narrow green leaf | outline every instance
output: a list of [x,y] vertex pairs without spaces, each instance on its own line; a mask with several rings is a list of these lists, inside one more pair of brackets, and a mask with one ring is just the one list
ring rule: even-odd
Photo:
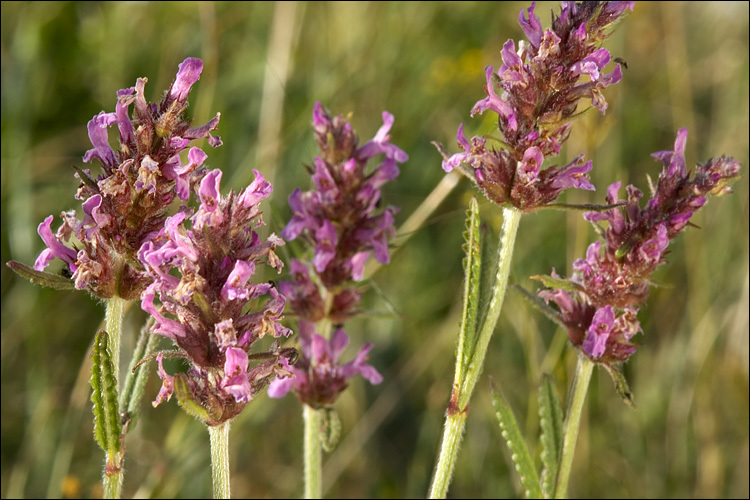
[[467,212],[464,250],[466,255],[463,262],[465,275],[464,282],[463,307],[460,323],[460,330],[458,339],[455,381],[460,383],[473,356],[477,334],[477,321],[479,300],[481,269],[480,221],[478,204],[476,198],[472,197],[469,210]]
[[98,341],[95,341],[93,347],[90,383],[92,388],[91,399],[93,404],[94,424],[94,435],[97,442],[102,450],[107,451],[108,447],[107,435],[103,423],[107,420],[105,414],[102,393],[102,385],[103,387],[101,364],[100,345]]
[[502,433],[504,439],[511,453],[511,458],[520,477],[521,482],[526,498],[543,498],[536,470],[531,456],[518,427],[516,420],[510,407],[501,395],[498,389],[494,387],[492,393],[493,403]]
[[75,289],[74,281],[61,275],[41,271],[37,271],[31,267],[16,261],[8,261],[7,265],[20,276],[26,278],[32,283],[60,290],[71,290]]
[[538,397],[541,434],[542,452],[541,456],[543,465],[542,476],[542,491],[545,498],[552,498],[554,489],[560,450],[562,443],[563,421],[563,414],[560,401],[556,394],[553,382],[549,376],[545,374],[542,378]]
[[494,291],[496,280],[498,266],[499,250],[497,244],[497,236],[487,224],[480,225],[481,243],[482,266],[481,270],[479,312],[478,326],[484,323]]
[[96,335],[93,347],[91,375],[92,397],[94,420],[94,435],[101,448],[111,456],[120,451],[120,439],[122,432],[122,424],[120,420],[117,391],[113,365],[108,347],[108,336],[106,331],[100,330]]
[[135,349],[132,356],[120,397],[120,407],[125,409],[126,413],[126,418],[129,422],[127,430],[129,433],[134,427],[138,418],[138,405],[142,398],[144,393],[144,387],[151,369],[149,363],[144,366],[137,365],[140,361],[146,359],[154,353],[158,344],[159,336],[149,333],[154,320],[151,316],[141,330]]
[[602,364],[606,369],[614,382],[616,390],[625,404],[635,410],[637,407],[627,381],[620,368],[606,364]]
[[572,282],[561,278],[557,278],[547,275],[536,275],[531,277],[531,279],[537,280],[542,282],[546,287],[559,289],[572,292],[577,292],[582,290],[582,286]]

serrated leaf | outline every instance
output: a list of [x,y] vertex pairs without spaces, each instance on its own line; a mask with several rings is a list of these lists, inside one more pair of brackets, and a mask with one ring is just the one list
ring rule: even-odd
[[339,441],[341,433],[341,422],[336,410],[330,407],[327,407],[320,410],[318,410],[321,416],[320,433],[320,439],[323,450],[330,453],[335,447]]
[[630,389],[627,380],[619,367],[612,366],[607,364],[602,364],[606,369],[614,382],[617,393],[619,394],[625,404],[635,410],[637,407]]
[[92,359],[91,378],[93,411],[94,415],[94,432],[95,438],[100,447],[110,456],[120,451],[121,445],[120,439],[122,432],[122,424],[120,420],[117,389],[117,384],[114,374],[114,368],[108,346],[108,333],[101,329],[96,335],[92,351]]
[[26,278],[32,283],[59,290],[71,290],[75,289],[74,281],[61,275],[36,270],[31,267],[16,261],[8,261],[7,265],[20,276]]
[[480,284],[479,316],[478,325],[481,327],[485,320],[493,293],[497,275],[499,252],[496,235],[487,224],[480,225],[482,265]]
[[137,365],[140,361],[148,358],[155,352],[160,336],[149,333],[151,326],[155,322],[152,316],[149,319],[141,330],[136,347],[131,358],[130,364],[120,396],[120,407],[126,411],[129,422],[127,429],[128,433],[133,429],[137,421],[139,415],[138,406],[143,396],[145,384],[151,369],[149,364],[144,365]]
[[519,475],[526,498],[543,498],[541,489],[539,485],[538,475],[524,439],[521,434],[511,408],[500,394],[496,387],[492,392],[493,403],[502,433],[502,435],[511,453],[511,458]]
[[556,394],[554,385],[549,376],[545,374],[542,378],[538,397],[541,434],[542,452],[541,456],[543,465],[541,486],[544,498],[552,498],[554,490],[560,451],[562,443],[563,421],[563,414],[560,401]]
[[476,198],[472,197],[466,220],[466,230],[464,234],[465,243],[463,247],[466,255],[463,262],[465,275],[464,282],[463,304],[458,341],[455,381],[459,382],[463,380],[467,368],[473,356],[476,341],[481,272],[481,248],[479,208]]
[[576,292],[581,291],[582,289],[581,285],[561,278],[557,278],[547,275],[535,275],[530,278],[542,282],[546,287],[551,288],[565,290],[563,291]]

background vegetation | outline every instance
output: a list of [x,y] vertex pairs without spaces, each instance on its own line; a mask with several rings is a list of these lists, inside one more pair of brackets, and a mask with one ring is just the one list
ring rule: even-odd
[[[113,111],[116,91],[147,75],[147,94],[155,101],[188,55],[203,58],[206,69],[192,94],[191,113],[200,124],[220,110],[223,147],[208,152],[210,166],[224,170],[224,189],[245,187],[255,167],[275,183],[274,197],[265,214],[271,230],[278,232],[290,215],[285,200],[294,187],[309,183],[302,165],[316,155],[310,127],[312,104],[318,100],[335,113],[350,113],[364,143],[379,129],[383,108],[396,115],[392,140],[411,155],[398,180],[385,187],[384,202],[402,207],[396,223],[402,224],[444,176],[432,139],[455,151],[455,129],[463,121],[468,134],[491,129],[491,117],[469,119],[470,107],[483,96],[484,65],[499,65],[502,42],[523,37],[516,18],[526,2],[492,3],[194,3],[2,2],[2,259],[32,263],[43,247],[35,227],[48,215],[75,208],[73,169],[89,146],[85,123],[102,109]],[[678,127],[689,127],[688,163],[726,153],[743,162],[742,176],[732,196],[710,202],[694,220],[702,229],[690,229],[674,243],[668,262],[655,277],[667,287],[655,288],[641,315],[644,345],[626,367],[639,408],[634,413],[619,400],[607,375],[597,370],[590,390],[571,481],[571,497],[749,497],[748,417],[748,3],[642,3],[604,45],[629,64],[622,82],[604,91],[611,106],[605,117],[589,112],[577,123],[563,156],[570,158],[581,152],[594,161],[593,180],[599,190],[569,194],[569,202],[602,202],[607,184],[619,180],[647,189],[647,175],[659,175],[652,152],[671,148]],[[328,497],[424,497],[432,471],[451,385],[461,279],[463,214],[474,188],[463,180],[375,277],[365,305],[373,313],[348,325],[354,348],[367,341],[376,343],[370,360],[386,377],[376,388],[358,379],[336,405],[343,424],[342,441],[324,460],[324,488]],[[60,292],[31,285],[2,266],[2,456],[1,497],[99,497],[102,454],[93,441],[87,378],[90,346],[105,309],[84,293]],[[520,495],[490,404],[488,376],[500,382],[534,448],[537,385],[542,372],[553,373],[564,397],[575,358],[560,330],[511,294],[507,299],[472,406],[450,496],[495,498]],[[159,382],[151,375],[139,423],[128,438],[124,497],[211,497],[207,431],[172,403],[150,408]],[[301,495],[301,408],[293,397],[271,401],[263,394],[234,422],[230,436],[233,492],[237,497],[292,497]],[[550,211],[523,217],[510,280],[535,290],[528,276],[556,269],[564,275],[596,235],[579,214]],[[145,316],[136,305],[127,317],[126,350]],[[483,219],[496,228],[499,210],[481,198]],[[536,10],[545,26],[557,4],[541,1]]]

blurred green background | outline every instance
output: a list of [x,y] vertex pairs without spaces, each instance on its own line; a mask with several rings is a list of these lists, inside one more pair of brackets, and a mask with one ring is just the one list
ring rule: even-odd
[[[192,93],[190,113],[201,124],[220,110],[223,147],[208,151],[208,166],[224,170],[223,189],[245,187],[256,168],[275,183],[273,201],[265,207],[270,230],[278,232],[290,215],[285,200],[294,187],[310,183],[301,165],[316,155],[310,127],[312,104],[319,100],[334,113],[349,113],[363,143],[379,129],[383,108],[396,115],[391,139],[411,155],[398,180],[384,187],[384,202],[402,207],[396,222],[401,225],[444,176],[432,139],[455,151],[455,129],[463,121],[468,135],[489,129],[492,117],[469,118],[470,107],[483,96],[485,64],[499,65],[502,43],[522,37],[517,13],[529,4],[516,2],[388,3],[194,3],[2,2],[2,259],[32,263],[44,246],[35,229],[45,216],[76,208],[73,169],[89,146],[85,123],[101,110],[113,111],[116,92],[147,76],[147,97],[157,101],[186,56],[202,57],[205,71]],[[590,389],[571,480],[571,497],[748,497],[748,134],[748,3],[643,3],[623,22],[604,46],[629,63],[622,82],[604,91],[610,106],[606,116],[589,112],[575,125],[561,162],[582,152],[595,163],[592,178],[599,191],[568,193],[568,202],[602,202],[607,185],[619,179],[647,191],[647,174],[655,179],[660,169],[649,153],[672,148],[677,128],[689,127],[688,163],[725,153],[744,163],[734,195],[710,201],[693,220],[702,229],[690,229],[673,243],[668,263],[654,277],[669,287],[655,288],[641,314],[645,343],[625,368],[640,409],[634,412],[620,401],[607,374],[597,370]],[[353,353],[364,341],[376,344],[370,360],[386,377],[376,388],[356,379],[336,406],[343,424],[342,441],[324,460],[324,488],[328,497],[424,497],[431,477],[451,385],[460,296],[463,214],[474,189],[463,180],[376,274],[364,306],[373,313],[348,324]],[[89,347],[105,309],[84,293],[60,292],[31,285],[2,266],[2,497],[99,497],[103,453],[94,445],[88,390]],[[501,383],[531,446],[537,453],[535,392],[542,372],[554,373],[561,396],[570,382],[576,354],[565,346],[564,333],[509,293],[472,405],[450,497],[521,497],[490,403],[488,376]],[[138,424],[128,437],[124,497],[211,497],[207,431],[173,403],[150,407],[160,384],[152,373]],[[293,396],[271,401],[263,394],[231,426],[232,493],[238,497],[294,497],[302,494],[302,410]],[[529,275],[549,273],[553,266],[564,275],[596,235],[578,213],[546,211],[522,219],[512,270],[512,281],[535,290]],[[127,316],[126,350],[145,316],[136,305]],[[500,211],[481,198],[483,219],[497,228]],[[556,4],[541,1],[536,9],[545,27]]]

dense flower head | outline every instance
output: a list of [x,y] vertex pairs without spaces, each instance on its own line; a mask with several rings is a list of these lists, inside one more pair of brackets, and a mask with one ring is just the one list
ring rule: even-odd
[[[300,401],[314,408],[329,407],[347,386],[347,379],[359,373],[375,384],[383,380],[376,370],[365,362],[372,345],[364,346],[354,361],[339,366],[338,359],[349,341],[341,324],[359,312],[361,293],[354,284],[363,278],[365,265],[371,254],[381,263],[388,263],[390,259],[388,240],[395,232],[393,225],[396,207],[388,206],[381,209],[381,186],[399,176],[398,164],[406,161],[409,155],[390,142],[389,132],[395,119],[389,112],[382,112],[383,124],[373,139],[360,146],[358,138],[347,118],[340,115],[332,116],[319,102],[313,108],[312,123],[320,155],[316,157],[310,170],[314,187],[308,191],[296,190],[288,197],[293,216],[280,235],[289,240],[301,239],[310,251],[305,259],[293,259],[291,263],[291,280],[280,282],[279,287],[298,319],[302,355],[294,366],[284,365],[289,375],[281,375],[268,387],[271,397],[280,397],[293,389]],[[320,334],[315,332],[316,324],[335,325],[335,330],[329,341],[327,328]],[[381,157],[379,162],[368,165],[374,157]]]
[[[390,142],[389,132],[393,122],[393,115],[383,111],[383,125],[372,140],[359,147],[356,134],[347,120],[341,116],[333,117],[317,102],[313,111],[313,126],[321,155],[315,158],[312,170],[313,189],[303,192],[299,188],[288,197],[293,216],[281,234],[287,241],[301,237],[313,250],[312,262],[316,283],[312,283],[310,275],[300,270],[302,265],[293,264],[294,281],[282,285],[285,295],[290,298],[294,311],[305,319],[316,321],[326,314],[312,287],[321,286],[338,294],[334,302],[339,308],[337,312],[339,319],[343,319],[354,310],[359,301],[358,293],[341,288],[350,282],[362,280],[365,263],[371,254],[381,263],[389,263],[388,239],[395,233],[393,225],[396,208],[391,206],[380,209],[381,187],[399,175],[398,163],[406,162],[408,155]],[[383,159],[376,165],[368,168],[369,160],[382,155]]]
[[[55,258],[63,259],[75,282],[76,288],[88,290],[102,299],[118,295],[128,300],[137,297],[150,280],[137,259],[138,249],[162,229],[170,203],[177,197],[184,201],[188,201],[191,183],[197,182],[206,154],[195,146],[187,152],[187,163],[179,155],[195,139],[206,138],[214,148],[222,144],[220,138],[209,133],[218,127],[219,114],[202,126],[190,129],[190,121],[185,115],[188,94],[200,75],[203,65],[201,59],[189,58],[180,64],[175,80],[159,103],[147,103],[145,96],[146,78],[139,78],[135,86],[117,92],[117,102],[114,113],[99,112],[87,125],[93,147],[83,157],[84,162],[99,161],[103,172],[95,178],[89,170],[76,169],[80,184],[76,198],[82,200],[83,220],[77,219],[75,211],[62,213],[63,225],[54,233],[51,228],[52,215],[39,225],[39,234],[47,245],[33,267],[40,272]],[[116,152],[110,145],[108,128],[116,125],[119,132],[119,148]],[[70,241],[74,235],[79,244]]]
[[315,324],[305,321],[299,321],[299,332],[301,347],[301,356],[294,365],[290,365],[286,360],[282,360],[290,376],[280,376],[270,384],[268,391],[270,398],[281,398],[292,389],[301,402],[317,409],[329,406],[334,403],[339,394],[348,386],[347,379],[360,374],[372,384],[382,383],[382,377],[375,368],[366,363],[372,344],[367,344],[361,348],[355,359],[345,364],[340,364],[338,360],[350,341],[343,329],[337,328],[330,340],[315,332]]
[[[264,241],[253,228],[263,224],[258,203],[271,193],[272,187],[256,170],[254,181],[239,194],[232,191],[224,198],[220,193],[221,170],[213,170],[205,175],[197,190],[201,205],[191,216],[187,207],[170,217],[156,237],[144,243],[139,252],[139,257],[153,281],[142,295],[141,307],[155,318],[152,332],[172,339],[178,348],[177,354],[189,360],[191,366],[187,373],[169,376],[160,364],[159,372],[164,384],[155,404],[162,402],[176,392],[181,402],[188,398],[206,411],[208,425],[215,425],[234,417],[256,393],[276,376],[287,374],[283,361],[297,352],[292,349],[281,349],[276,342],[268,352],[251,354],[251,348],[256,341],[268,334],[274,337],[288,336],[292,332],[280,323],[286,300],[270,282],[256,283],[252,280],[258,267],[266,264],[281,272],[282,264],[274,250],[284,241],[272,234]],[[259,364],[250,368],[249,359],[262,358]],[[160,305],[153,303],[158,294]]]
[[621,183],[614,183],[608,188],[607,199],[608,204],[623,203],[619,207],[603,212],[587,212],[584,217],[593,223],[608,221],[604,244],[597,241],[588,246],[585,258],[579,259],[573,264],[573,273],[564,289],[543,290],[538,294],[546,300],[555,302],[559,308],[561,321],[566,325],[571,342],[597,362],[625,361],[636,349],[630,339],[640,328],[636,316],[638,307],[644,303],[648,295],[649,278],[658,266],[664,262],[669,242],[685,228],[695,211],[705,204],[707,194],[720,196],[731,192],[730,183],[738,177],[740,164],[731,158],[722,156],[697,166],[694,172],[687,172],[684,153],[687,137],[687,128],[678,131],[674,149],[652,155],[664,164],[652,197],[642,208],[639,203],[643,193],[632,185],[626,189],[627,199],[622,201],[617,198]]
[[502,137],[503,148],[488,147],[484,138],[475,137],[470,141],[465,138],[461,125],[456,139],[463,152],[444,159],[443,168],[448,172],[458,167],[471,176],[490,199],[498,204],[509,203],[524,211],[531,211],[553,202],[563,190],[571,187],[593,189],[588,179],[591,163],[578,158],[569,166],[542,168],[542,163],[549,157],[558,155],[570,132],[571,120],[579,110],[579,100],[586,99],[603,114],[608,107],[601,90],[623,78],[619,64],[608,74],[604,70],[611,58],[609,52],[598,45],[607,37],[611,27],[628,9],[632,10],[634,2],[564,2],[559,16],[553,16],[551,28],[545,30],[535,12],[535,1],[528,9],[520,11],[519,22],[528,39],[519,43],[518,48],[513,40],[508,40],[501,49],[502,64],[496,72],[493,66],[486,67],[486,98],[477,102],[472,110],[472,116],[490,110],[498,114],[498,127]]

